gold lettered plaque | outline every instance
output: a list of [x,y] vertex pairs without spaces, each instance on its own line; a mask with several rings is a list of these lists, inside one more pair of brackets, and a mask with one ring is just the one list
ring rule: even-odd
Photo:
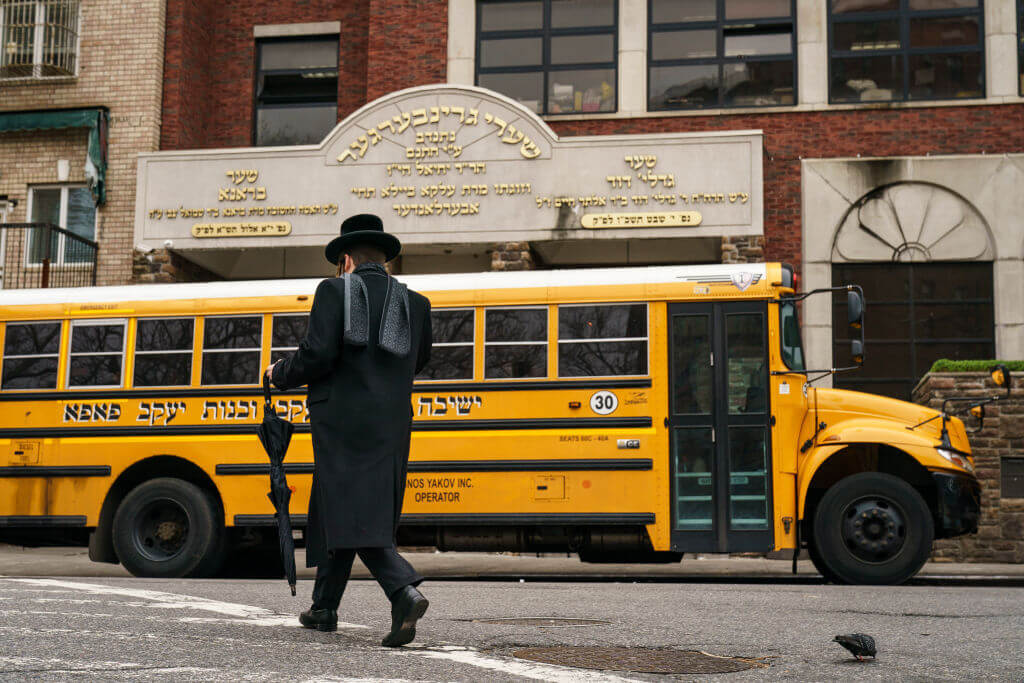
[[192,226],[191,232],[194,237],[199,238],[248,237],[272,237],[289,235],[293,226],[288,221],[273,221],[271,222],[236,222],[214,223],[197,223]]
[[593,213],[583,215],[581,219],[582,227],[590,229],[627,228],[662,227],[694,227],[700,225],[702,217],[698,211],[673,211],[671,212],[625,213]]

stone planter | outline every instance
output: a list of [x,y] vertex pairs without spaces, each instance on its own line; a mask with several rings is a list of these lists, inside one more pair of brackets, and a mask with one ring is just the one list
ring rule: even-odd
[[[993,562],[1024,563],[1024,492],[1011,490],[1017,468],[1024,463],[1024,383],[1019,373],[1014,375],[1014,391],[1009,398],[987,406],[983,432],[969,436],[975,460],[976,474],[982,485],[982,514],[978,534],[936,541],[932,559],[938,561]],[[998,395],[1001,391],[984,372],[938,372],[926,374],[914,389],[913,400],[917,403],[940,409],[944,399],[957,396],[982,397]],[[1005,486],[1007,495],[1002,495]]]

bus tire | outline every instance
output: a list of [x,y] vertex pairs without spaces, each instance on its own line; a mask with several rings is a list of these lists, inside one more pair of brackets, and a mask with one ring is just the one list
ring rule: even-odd
[[808,555],[814,567],[823,578],[827,582],[839,584],[843,583],[828,567],[823,561],[813,541],[807,545]]
[[113,544],[123,566],[134,576],[168,578],[213,576],[219,569],[224,559],[224,529],[219,506],[210,494],[190,482],[175,478],[158,478],[144,482],[129,492],[119,505],[113,521]]
[[812,542],[824,567],[834,576],[824,575],[843,583],[882,585],[901,584],[918,572],[928,558],[934,535],[934,526],[931,514],[922,496],[906,482],[892,475],[874,472],[865,472],[846,477],[826,491],[815,512]]

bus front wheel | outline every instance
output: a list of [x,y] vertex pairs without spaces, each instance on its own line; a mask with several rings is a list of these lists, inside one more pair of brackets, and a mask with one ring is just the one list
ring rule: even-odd
[[113,523],[113,544],[121,562],[134,576],[170,578],[212,576],[220,568],[224,554],[224,529],[217,502],[206,492],[192,483],[177,478],[158,478],[145,482],[129,492],[118,507]]
[[845,477],[826,492],[815,511],[812,542],[819,558],[829,573],[826,578],[853,584],[900,584],[915,575],[929,557],[934,534],[934,526],[931,514],[922,496],[906,482],[891,475],[874,472],[866,472]]

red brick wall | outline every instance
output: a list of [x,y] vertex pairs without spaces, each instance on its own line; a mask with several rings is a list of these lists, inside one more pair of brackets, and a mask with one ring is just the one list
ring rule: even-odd
[[[764,131],[765,260],[784,261],[799,267],[801,259],[801,226],[800,222],[801,158],[865,157],[1024,152],[1024,104],[906,109],[847,110],[824,112],[722,116],[711,116],[551,122],[559,136],[760,129]],[[830,231],[836,226],[817,226]]]
[[[446,19],[446,3],[439,0],[395,3],[372,0],[302,0],[294,2],[275,2],[271,0],[254,0],[241,6],[216,0],[167,0],[167,25],[161,149],[188,149],[250,146],[252,141],[255,46],[253,27],[257,25],[339,21],[341,25],[339,57],[339,120],[367,102],[368,37],[371,27],[379,24],[381,31],[390,31],[394,25],[414,26],[420,13],[432,18],[440,12],[442,25]],[[397,69],[395,58],[381,60],[382,68],[403,73],[415,80],[420,72],[414,61],[403,62]],[[445,41],[442,34],[440,76],[436,65],[427,82],[444,80]],[[406,49],[397,36],[386,38]],[[370,22],[371,4],[379,17]],[[402,59],[409,59],[410,52],[402,52]]]
[[371,101],[394,91],[425,84],[446,82],[448,7],[447,0],[371,0],[367,100]]

